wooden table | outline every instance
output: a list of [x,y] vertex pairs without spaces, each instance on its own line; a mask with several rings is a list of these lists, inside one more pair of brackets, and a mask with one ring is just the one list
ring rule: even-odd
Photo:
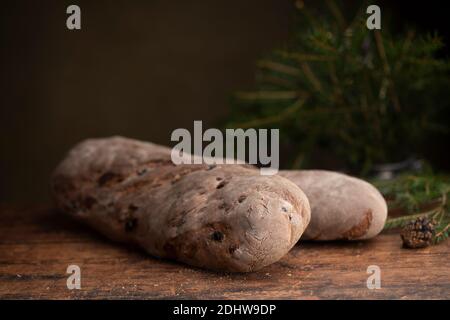
[[[370,241],[346,243],[301,243],[280,261],[258,272],[247,274],[226,274],[205,271],[180,264],[150,257],[137,248],[113,243],[86,227],[56,211],[44,208],[24,208],[0,206],[0,298],[5,299],[164,299],[354,299],[445,299],[450,299],[450,241],[428,248],[417,250],[402,249],[400,237],[395,233],[383,234]],[[66,283],[69,276],[66,272],[67,267],[74,264],[81,268],[81,290],[68,290]],[[371,264],[381,268],[381,289],[367,289],[366,282],[368,277],[367,268]]]

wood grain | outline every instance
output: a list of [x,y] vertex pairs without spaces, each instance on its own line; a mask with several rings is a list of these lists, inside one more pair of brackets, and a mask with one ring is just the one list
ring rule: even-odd
[[[111,242],[83,225],[56,211],[44,208],[24,208],[0,206],[0,299],[7,299],[419,299],[450,299],[450,245],[448,241],[436,246],[418,250],[402,249],[400,237],[395,233],[383,234],[370,241],[358,242],[301,243],[279,262],[252,274],[230,274],[210,272],[171,262],[153,258],[138,249]],[[81,290],[68,290],[66,284],[67,277],[66,270],[71,263],[81,267]],[[366,286],[368,265],[378,265],[381,269],[381,289],[369,290]]]

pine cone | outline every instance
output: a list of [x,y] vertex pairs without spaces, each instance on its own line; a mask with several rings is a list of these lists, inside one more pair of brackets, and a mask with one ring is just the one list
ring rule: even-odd
[[401,233],[401,237],[403,241],[403,246],[407,248],[421,248],[426,247],[430,245],[434,234],[434,229],[436,222],[425,217],[420,217],[415,220],[407,224],[403,229]]

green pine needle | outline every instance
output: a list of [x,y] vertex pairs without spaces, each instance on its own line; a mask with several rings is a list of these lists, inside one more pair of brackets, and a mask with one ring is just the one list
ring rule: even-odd
[[450,234],[450,212],[449,208],[450,188],[450,179],[446,176],[440,176],[429,174],[423,174],[421,175],[402,175],[392,180],[382,181],[373,181],[388,202],[389,211],[396,210],[400,210],[405,213],[398,217],[389,217],[386,222],[384,229],[401,228],[420,217],[424,216],[431,219],[435,224],[435,230],[432,243],[436,244],[448,238]]
[[[369,2],[355,4],[345,1],[328,0],[324,2],[304,3],[296,10],[297,15],[293,21],[291,38],[285,44],[262,57],[256,63],[255,87],[251,91],[234,94],[226,127],[238,127],[241,123],[264,127],[277,127],[282,133],[280,144],[294,146],[288,156],[292,165],[297,165],[296,159],[302,157],[304,166],[312,162],[311,156],[319,145],[337,158],[342,159],[347,168],[362,175],[366,174],[373,164],[394,162],[420,152],[420,148],[430,136],[438,131],[447,130],[449,126],[439,114],[449,106],[448,94],[450,63],[448,59],[438,58],[438,54],[443,45],[442,39],[435,34],[427,35],[409,31],[404,34],[395,33],[390,30],[389,14],[382,14],[382,33],[366,28],[366,9]],[[292,113],[290,108],[296,99],[304,99],[304,105]],[[405,194],[405,201],[414,206],[418,204],[410,202]]]

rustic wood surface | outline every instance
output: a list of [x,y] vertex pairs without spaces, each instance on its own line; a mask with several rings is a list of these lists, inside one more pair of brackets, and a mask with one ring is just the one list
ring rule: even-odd
[[[382,234],[372,241],[345,243],[303,243],[297,246],[282,260],[255,273],[247,274],[227,274],[210,272],[150,257],[137,248],[113,243],[88,228],[56,211],[43,208],[22,208],[2,206],[0,210],[0,299],[206,299],[415,299],[450,299],[450,241],[436,246],[418,250],[402,249],[400,237],[395,233]],[[81,290],[68,290],[66,284],[67,277],[66,270],[71,263],[81,267]],[[381,269],[381,289],[369,290],[366,286],[368,265],[378,265]]]

